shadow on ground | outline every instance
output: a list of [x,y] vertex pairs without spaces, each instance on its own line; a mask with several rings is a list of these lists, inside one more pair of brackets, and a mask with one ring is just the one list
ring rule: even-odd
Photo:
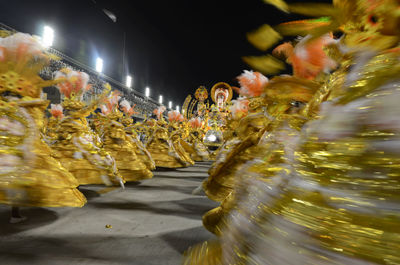
[[36,207],[38,208],[27,208],[21,207],[21,214],[29,219],[21,223],[15,224],[10,224],[9,221],[10,214],[6,208],[0,212],[0,236],[2,236],[14,234],[29,230],[49,224],[57,220],[59,215],[55,212],[48,209],[42,208]]
[[190,198],[181,200],[171,201],[155,201],[147,203],[131,201],[132,202],[92,202],[91,205],[96,208],[103,209],[110,209],[127,210],[132,211],[132,215],[136,211],[142,211],[164,215],[173,216],[177,216],[197,220],[201,220],[203,214],[213,208],[217,206],[217,204],[210,203],[210,200],[205,197],[200,197],[196,198]]
[[143,265],[175,265],[181,263],[183,252],[191,246],[209,239],[213,236],[207,232],[201,227],[196,227],[190,229],[180,230],[153,236],[143,236],[139,237],[98,235],[68,235],[61,238],[56,238],[49,236],[37,236],[33,241],[31,237],[21,237],[11,242],[4,242],[0,241],[0,255],[2,259],[2,264],[17,264],[21,265],[30,264],[52,265],[63,264],[81,264],[92,265],[96,264]]

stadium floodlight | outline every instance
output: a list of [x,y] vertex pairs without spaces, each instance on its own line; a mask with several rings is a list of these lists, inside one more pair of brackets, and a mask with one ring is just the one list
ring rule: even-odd
[[132,84],[132,77],[129,75],[127,75],[126,80],[126,86],[129,88],[131,88]]
[[103,67],[103,61],[99,56],[96,60],[96,70],[98,73],[102,73]]
[[150,96],[150,89],[151,88],[147,87],[145,89],[145,96],[148,97]]
[[179,113],[180,109],[179,105],[178,104],[176,107],[176,111],[178,111]]
[[159,103],[162,104],[163,102],[163,97],[161,94],[159,97]]
[[169,101],[168,106],[169,109],[172,109],[172,101]]
[[42,40],[42,45],[46,47],[51,47],[53,45],[54,35],[54,31],[51,27],[47,26],[44,26]]

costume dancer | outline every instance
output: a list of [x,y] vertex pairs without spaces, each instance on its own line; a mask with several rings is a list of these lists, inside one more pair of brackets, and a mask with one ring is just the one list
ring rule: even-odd
[[98,103],[104,99],[111,88],[108,86],[99,98],[87,105],[83,101],[83,94],[92,87],[88,84],[89,77],[86,73],[74,71],[70,69],[63,69],[56,73],[56,79],[61,80],[57,86],[62,94],[65,96],[62,105],[65,111],[65,117],[59,121],[56,133],[57,137],[51,146],[53,157],[60,161],[62,165],[72,173],[81,185],[92,184],[104,184],[108,185],[117,184],[123,185],[123,180],[116,167],[114,159],[101,146],[101,141],[98,135],[90,129],[86,117],[97,108]]
[[44,129],[44,140],[49,144],[51,144],[52,139],[56,139],[57,135],[56,133],[58,125],[61,119],[64,117],[63,112],[63,108],[61,104],[51,104],[50,112],[51,116],[47,119],[47,121],[46,125]]
[[223,201],[232,190],[234,183],[233,175],[241,165],[253,157],[253,153],[250,148],[256,145],[262,134],[261,130],[269,123],[269,119],[264,114],[266,105],[264,98],[260,97],[261,93],[268,82],[268,78],[257,72],[245,71],[242,75],[238,77],[241,85],[241,90],[239,91],[242,96],[247,96],[249,101],[248,106],[248,115],[239,121],[238,130],[238,137],[241,141],[236,141],[227,154],[220,157],[209,171],[209,177],[203,184],[203,188],[209,198],[219,202]]
[[195,117],[197,118],[193,118],[188,121],[189,127],[190,128],[188,137],[186,142],[190,145],[189,150],[191,157],[194,161],[199,162],[208,160],[209,156],[209,153],[207,149],[203,143],[204,133],[202,128],[203,126],[203,120],[199,117]]
[[135,153],[140,161],[145,164],[148,170],[154,170],[156,166],[154,161],[151,156],[151,155],[140,140],[138,135],[137,128],[141,126],[141,124],[134,124],[131,117],[134,113],[134,107],[131,107],[130,103],[126,100],[121,100],[120,105],[125,115],[120,119],[121,123],[125,126],[125,131],[128,138],[131,142],[132,146],[134,147]]
[[[299,144],[295,145],[293,161],[290,165],[284,164],[290,171],[282,170],[269,177],[268,181],[254,178],[250,187],[245,188],[251,192],[232,215],[224,237],[222,253],[223,264],[395,264],[400,262],[398,247],[400,240],[400,219],[398,213],[399,198],[397,194],[400,186],[398,167],[399,155],[397,147],[399,131],[398,106],[399,63],[398,44],[400,37],[398,29],[399,14],[393,11],[399,9],[399,2],[389,1],[334,1],[334,7],[328,7],[332,27],[341,26],[345,33],[341,41],[343,54],[341,67],[321,89],[309,110],[320,109],[320,118],[307,124],[307,132],[301,135]],[[309,6],[306,11],[320,14],[320,6],[313,8]],[[318,27],[314,34],[324,32],[327,28]],[[243,209],[248,209],[244,217],[239,211]]]
[[184,158],[186,162],[190,165],[194,165],[195,162],[192,160],[189,153],[187,153],[181,144],[183,142],[184,130],[180,127],[180,123],[184,121],[184,119],[183,115],[178,112],[180,111],[169,111],[168,114],[168,119],[169,123],[168,126],[170,134],[170,139],[172,142],[176,151],[178,152],[180,156]]
[[169,136],[168,129],[166,128],[167,124],[163,117],[163,113],[166,109],[165,106],[161,106],[153,111],[157,115],[158,121],[152,121],[148,120],[153,124],[150,124],[149,131],[151,135],[146,145],[147,150],[151,153],[151,155],[155,162],[157,167],[176,168],[185,167],[190,165],[178,152],[175,148]]
[[107,100],[106,104],[101,106],[102,113],[105,118],[102,129],[103,133],[102,138],[103,144],[103,148],[114,157],[118,170],[126,181],[138,181],[144,179],[152,178],[153,174],[146,166],[136,155],[137,147],[132,140],[125,132],[125,127],[118,121],[123,117],[123,113],[118,110],[118,103],[119,97],[115,90]]
[[0,60],[0,129],[2,137],[0,144],[0,203],[12,206],[11,224],[25,220],[19,213],[18,207],[25,206],[52,207],[82,207],[86,202],[85,196],[77,190],[78,183],[74,177],[54,159],[50,155],[50,150],[41,138],[40,132],[44,124],[44,112],[50,101],[41,99],[42,88],[55,84],[53,80],[45,81],[39,76],[39,72],[48,64],[49,59],[41,45],[28,34],[18,33],[0,39],[0,47],[1,51]]

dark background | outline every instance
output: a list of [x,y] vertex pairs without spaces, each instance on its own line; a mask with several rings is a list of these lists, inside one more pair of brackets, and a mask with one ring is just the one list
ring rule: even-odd
[[[165,105],[171,99],[175,105],[181,105],[187,94],[193,93],[198,86],[203,85],[210,89],[215,82],[224,81],[237,86],[235,77],[249,67],[241,61],[241,57],[247,55],[258,55],[263,54],[247,42],[245,34],[266,23],[271,25],[300,18],[301,17],[286,14],[269,5],[265,4],[260,0],[231,1],[225,0],[161,0],[157,1],[135,0],[130,1],[90,0],[70,1],[52,0],[0,0],[0,21],[20,31],[41,35],[44,25],[50,25],[55,31],[55,39],[53,47],[74,58],[94,68],[96,56],[101,56],[104,61],[103,73],[125,83],[125,74],[130,73],[134,78],[133,88],[144,93],[144,87],[149,86],[151,90],[151,97],[157,100],[159,94],[163,94]],[[113,12],[117,18],[116,24],[103,13],[103,8]],[[123,65],[123,55],[124,35],[126,36],[125,65]],[[315,2],[331,2],[328,0],[320,0]],[[288,2],[303,2],[294,0]]]

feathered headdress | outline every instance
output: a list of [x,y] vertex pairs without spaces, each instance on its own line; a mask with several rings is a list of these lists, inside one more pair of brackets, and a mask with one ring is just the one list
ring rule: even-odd
[[230,108],[230,110],[232,114],[233,119],[237,120],[242,118],[247,115],[248,112],[249,100],[244,98],[240,98],[236,100],[234,100],[232,101],[233,105]]
[[63,108],[61,104],[51,104],[51,106],[50,113],[51,113],[53,117],[60,119],[62,119],[64,117],[63,112]]
[[258,72],[256,72],[244,70],[244,71],[241,75],[237,77],[238,80],[240,85],[240,89],[234,88],[241,96],[252,97],[257,97],[261,95],[265,86],[268,82],[268,78]]
[[163,112],[164,113],[166,109],[166,107],[162,105],[162,106],[157,107],[159,108],[154,109],[153,113],[158,117],[156,118],[160,120],[162,116]]
[[168,112],[168,120],[171,122],[180,122],[184,120],[184,118],[182,114],[178,111],[174,110]]
[[101,110],[104,115],[107,115],[113,112],[118,106],[118,101],[121,99],[120,94],[118,91],[114,90],[105,101],[105,104],[100,106]]
[[321,72],[327,72],[337,67],[337,63],[329,57],[324,50],[325,47],[336,42],[329,33],[323,36],[312,40],[310,40],[312,36],[308,35],[300,40],[295,47],[290,43],[283,43],[273,50],[273,54],[278,55],[282,55],[287,58],[287,62],[291,64],[293,68],[293,75],[299,77],[311,80],[315,79]]
[[131,115],[138,113],[134,111],[134,107],[137,105],[135,104],[132,108],[129,102],[125,99],[120,102],[120,105],[124,113],[129,116],[133,116]]
[[111,111],[112,110],[108,109],[107,105],[103,104],[105,105],[101,105],[100,107],[102,114],[107,115],[111,113]]
[[61,81],[57,86],[60,92],[66,97],[70,99],[76,99],[81,100],[84,93],[92,88],[90,84],[88,84],[89,80],[89,75],[83,72],[75,71],[69,68],[64,68],[55,73],[55,80]]
[[39,76],[39,72],[49,63],[49,55],[45,54],[44,48],[38,41],[28,34],[17,33],[3,38],[0,37],[0,93],[7,91],[23,96],[28,96],[34,98],[39,98],[43,87],[52,86],[55,82],[53,81],[45,81]]
[[193,118],[189,120],[189,125],[193,128],[195,129],[203,127],[202,126],[202,119],[199,117],[195,117],[197,118]]

